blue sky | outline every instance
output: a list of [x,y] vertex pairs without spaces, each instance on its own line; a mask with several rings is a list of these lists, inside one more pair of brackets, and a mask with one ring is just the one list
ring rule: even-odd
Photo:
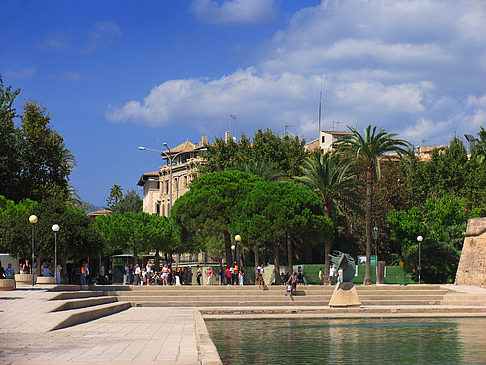
[[161,149],[163,141],[174,147],[188,139],[195,143],[206,133],[211,140],[229,129],[230,113],[238,116],[233,128],[236,136],[243,132],[251,136],[256,129],[268,127],[281,134],[289,124],[289,130],[309,140],[317,137],[317,108],[321,79],[323,86],[323,129],[332,129],[334,121],[360,128],[373,124],[417,144],[446,144],[453,135],[475,134],[486,121],[486,7],[485,1],[403,0],[372,1],[252,0],[81,1],[12,1],[1,3],[3,18],[0,24],[0,71],[5,83],[21,89],[16,105],[19,112],[26,99],[36,99],[52,113],[52,125],[62,135],[78,162],[70,178],[82,199],[96,205],[103,205],[112,185],[119,184],[126,190],[133,189],[142,173],[157,170],[161,159],[156,153],[137,151],[137,145]]

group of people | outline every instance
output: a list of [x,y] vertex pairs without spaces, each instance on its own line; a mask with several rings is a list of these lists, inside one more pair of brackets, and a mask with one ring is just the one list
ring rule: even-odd
[[191,267],[183,267],[185,268],[178,267],[174,270],[171,265],[165,264],[158,270],[155,269],[153,261],[148,261],[145,267],[142,267],[138,264],[133,265],[129,264],[125,264],[124,270],[125,270],[123,281],[123,284],[128,285],[191,285],[193,273]]
[[[41,264],[40,271],[37,270],[37,264],[34,265],[34,272],[41,276],[48,277],[56,276],[56,282],[60,284],[60,278],[62,270],[62,265],[57,265],[57,269],[54,273],[51,269],[50,265],[46,260]],[[9,263],[7,269],[3,269],[0,262],[0,278],[6,278],[15,279],[15,271],[11,263]],[[19,267],[18,274],[32,274],[32,267],[28,259],[23,262],[19,262]]]
[[0,261],[0,279],[15,279],[15,272],[11,265],[11,263],[9,263],[7,269],[4,268]]
[[[235,285],[244,286],[244,276],[245,274],[242,268],[238,266],[236,261],[231,265],[223,266],[225,265],[221,263],[219,277],[220,275],[220,285]],[[207,280],[207,285],[210,285],[210,274],[212,277],[212,269],[208,268],[206,272]],[[208,274],[208,269],[210,271]]]
[[[329,269],[328,281],[328,285],[332,285],[335,279],[334,278],[337,273],[337,282],[342,284],[343,280],[343,270],[344,269],[340,268],[336,271],[335,267],[331,265]],[[322,286],[324,279],[322,268],[320,268],[319,273],[319,280]]]

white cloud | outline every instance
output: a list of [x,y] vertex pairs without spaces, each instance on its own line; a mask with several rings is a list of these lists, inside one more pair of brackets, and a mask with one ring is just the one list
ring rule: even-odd
[[269,109],[274,109],[275,104],[285,104],[275,114],[274,118],[281,121],[286,118],[298,119],[305,118],[300,111],[299,105],[308,102],[307,90],[319,88],[319,78],[306,78],[302,76],[287,73],[278,75],[266,74],[258,74],[254,68],[239,70],[232,74],[213,80],[194,79],[176,80],[167,81],[158,86],[154,87],[142,103],[137,101],[130,101],[120,108],[116,107],[110,107],[106,117],[113,121],[133,121],[154,126],[176,124],[183,120],[200,121],[218,123],[218,119],[226,124],[227,116],[231,113],[239,114],[241,122],[267,115]]
[[61,50],[69,48],[70,36],[66,32],[58,31],[48,32],[44,39],[39,45],[40,49],[45,51],[56,50]]
[[33,77],[36,73],[38,68],[34,67],[24,67],[19,70],[15,70],[7,71],[6,73],[6,77],[11,78],[16,78],[20,79]]
[[[295,131],[311,139],[315,138],[317,127],[317,109],[321,75],[325,75],[324,81],[323,128],[331,128],[333,122],[342,122],[362,128],[370,123],[394,132],[403,132],[402,136],[417,144],[422,140],[445,144],[454,132],[461,134],[463,130],[471,133],[486,121],[486,38],[482,36],[486,17],[486,3],[465,0],[446,2],[439,0],[410,1],[406,0],[361,0],[345,2],[328,0],[318,6],[305,8],[292,16],[287,27],[277,32],[273,38],[259,46],[259,56],[253,67],[209,80],[205,78],[169,80],[155,87],[143,101],[132,100],[119,107],[109,107],[107,118],[116,122],[132,121],[153,126],[185,124],[217,130],[226,127],[229,114],[236,113],[246,130],[267,127],[280,131],[285,124],[293,125]],[[195,1],[192,6],[221,13],[230,6],[228,1],[220,5],[209,1]],[[235,1],[232,5],[243,4]]]
[[62,75],[62,79],[66,81],[78,81],[81,77],[82,76],[78,73],[74,72],[66,72]]
[[213,24],[226,24],[253,25],[266,24],[276,19],[277,15],[277,8],[273,0],[229,0],[223,1],[220,5],[217,1],[209,0],[193,0],[190,9],[191,13],[201,22]]
[[107,46],[113,43],[118,39],[122,37],[122,33],[120,29],[116,23],[109,21],[104,21],[100,22],[94,23],[91,31],[90,39],[87,46],[83,52],[88,53],[94,52],[97,48]]

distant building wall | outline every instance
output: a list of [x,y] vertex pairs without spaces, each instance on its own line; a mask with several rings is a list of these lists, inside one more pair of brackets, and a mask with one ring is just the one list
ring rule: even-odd
[[455,284],[460,285],[471,285],[486,288],[486,217],[482,218],[476,218],[468,220],[463,247],[457,271]]

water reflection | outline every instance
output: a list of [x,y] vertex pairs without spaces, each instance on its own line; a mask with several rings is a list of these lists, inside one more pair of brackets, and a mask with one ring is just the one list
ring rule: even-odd
[[322,320],[318,319],[308,320],[299,319],[279,320],[236,320],[206,321],[208,329],[224,364],[321,364],[368,363],[407,364],[457,364],[486,363],[486,319],[469,319],[384,319],[362,320]]

